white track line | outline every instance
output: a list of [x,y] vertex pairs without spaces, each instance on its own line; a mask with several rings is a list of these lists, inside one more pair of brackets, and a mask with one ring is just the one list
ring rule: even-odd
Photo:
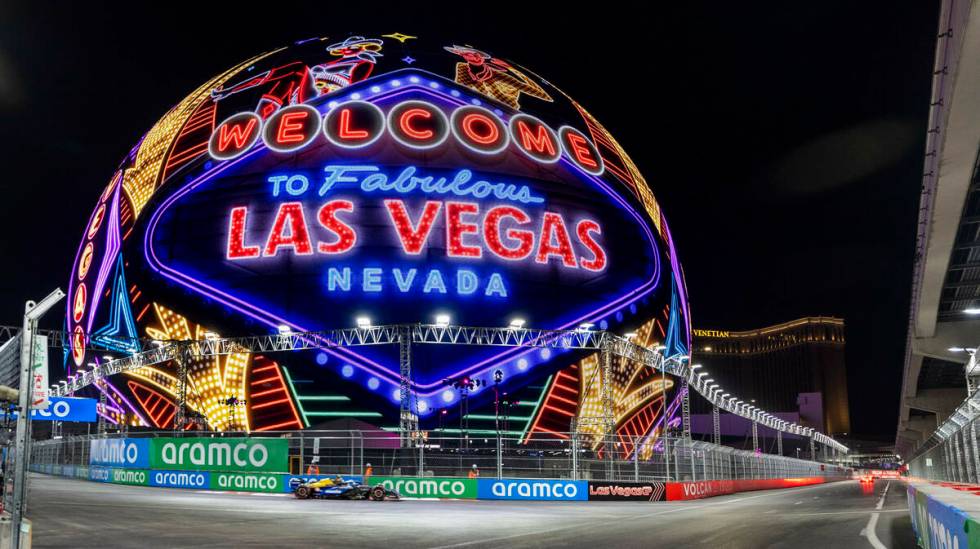
[[888,481],[884,490],[875,508],[876,512],[872,512],[867,525],[860,535],[866,536],[870,544],[876,549],[887,549],[885,545],[880,541],[876,534],[876,527],[890,484]]

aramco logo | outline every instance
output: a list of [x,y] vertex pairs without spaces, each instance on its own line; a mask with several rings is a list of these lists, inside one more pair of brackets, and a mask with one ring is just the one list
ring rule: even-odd
[[201,442],[188,443],[167,442],[162,446],[161,455],[162,461],[168,465],[177,466],[192,465],[213,468],[233,466],[260,469],[268,462],[269,454],[265,446],[260,444],[251,445],[244,443],[231,444],[222,442],[205,443]]

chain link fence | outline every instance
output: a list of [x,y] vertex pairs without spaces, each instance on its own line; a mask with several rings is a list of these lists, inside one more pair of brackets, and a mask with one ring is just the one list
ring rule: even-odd
[[928,450],[918,454],[908,462],[909,476],[938,481],[980,484],[980,450],[978,450],[979,427],[975,419],[965,424],[958,430],[949,434],[946,438]]
[[[289,439],[289,472],[295,475],[318,471],[324,474],[430,477],[465,477],[475,473],[482,477],[631,481],[686,481],[840,476],[846,469],[823,463],[742,450],[681,438],[616,437],[607,443],[596,437],[573,433],[556,433],[550,438],[535,437],[528,441],[508,436],[473,437],[443,436],[434,431],[411,447],[401,448],[397,437],[375,432],[349,431],[290,431],[254,433],[220,433],[213,437],[280,437]],[[89,464],[90,441],[100,435],[81,435],[34,442],[32,449],[32,465],[66,465],[85,466]],[[108,438],[172,437],[175,433],[168,431],[104,435]]]

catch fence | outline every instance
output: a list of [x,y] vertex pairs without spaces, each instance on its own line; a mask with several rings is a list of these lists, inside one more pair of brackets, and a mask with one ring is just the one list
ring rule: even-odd
[[[443,436],[434,431],[411,447],[401,448],[397,434],[356,431],[287,431],[254,433],[214,433],[214,437],[280,437],[289,439],[289,472],[296,475],[318,470],[321,474],[433,477],[468,477],[474,470],[482,477],[501,478],[633,481],[686,481],[818,477],[840,477],[848,470],[831,464],[743,450],[682,438],[617,437],[606,444],[594,436],[572,433],[557,433],[547,438],[536,435],[529,440],[511,436]],[[52,465],[88,466],[91,440],[101,438],[173,437],[172,431],[70,436],[34,442],[31,450],[33,466]]]

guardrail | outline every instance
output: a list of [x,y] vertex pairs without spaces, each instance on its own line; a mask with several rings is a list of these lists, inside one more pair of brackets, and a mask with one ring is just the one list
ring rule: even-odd
[[[557,433],[551,438],[535,437],[525,443],[520,436],[441,436],[431,433],[424,443],[413,448],[400,448],[397,434],[354,431],[286,431],[257,433],[254,438],[283,438],[288,440],[288,473],[301,475],[315,469],[325,474],[452,478],[469,476],[474,467],[481,477],[495,478],[597,480],[628,482],[696,482],[710,480],[731,480],[839,477],[848,474],[848,469],[826,463],[747,451],[681,438],[618,437],[607,445],[598,437],[577,433]],[[49,466],[89,467],[93,440],[131,439],[175,436],[172,431],[106,435],[83,435],[34,442],[31,458],[36,470]],[[249,433],[215,433],[213,439],[249,437]],[[609,455],[602,450],[607,447],[617,449]],[[200,437],[200,432],[186,435]]]

